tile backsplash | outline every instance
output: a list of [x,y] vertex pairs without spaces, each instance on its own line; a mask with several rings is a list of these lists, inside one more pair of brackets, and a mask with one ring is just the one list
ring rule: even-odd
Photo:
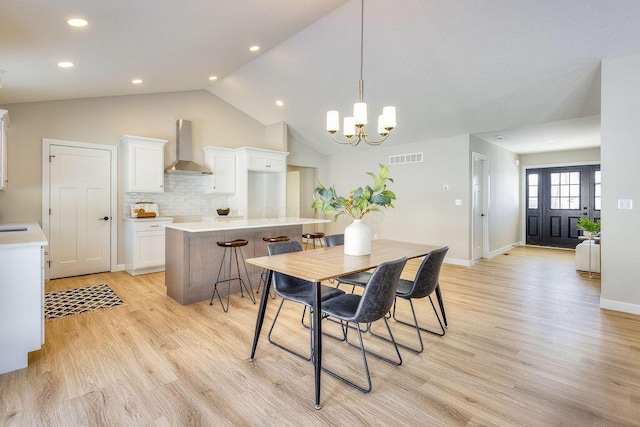
[[157,203],[159,208],[159,216],[203,215],[215,216],[217,208],[228,206],[229,200],[228,195],[212,194],[205,193],[211,190],[212,186],[211,175],[164,174],[164,193],[125,193],[124,202],[124,216],[131,216],[131,205],[137,202],[147,201]]

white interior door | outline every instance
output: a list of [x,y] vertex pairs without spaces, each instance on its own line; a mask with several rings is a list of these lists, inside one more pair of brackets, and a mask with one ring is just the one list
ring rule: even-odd
[[50,157],[49,180],[49,259],[50,263],[49,278],[57,278],[109,271],[111,262],[111,169],[111,152],[107,150],[58,145],[51,145],[49,153]]
[[486,240],[488,236],[485,236],[486,231],[488,208],[486,189],[488,178],[488,172],[487,167],[488,157],[481,155],[477,153],[473,153],[472,178],[472,261],[474,262],[485,256],[485,252],[488,245]]

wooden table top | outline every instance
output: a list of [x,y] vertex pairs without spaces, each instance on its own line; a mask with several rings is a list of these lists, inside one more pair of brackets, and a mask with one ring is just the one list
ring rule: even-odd
[[396,260],[402,257],[413,258],[424,256],[434,250],[441,248],[441,246],[428,245],[381,239],[372,240],[372,251],[370,255],[362,256],[352,256],[344,254],[344,246],[339,246],[268,256],[247,259],[246,262],[260,267],[303,279],[308,281],[319,282],[348,274],[369,270],[385,262]]

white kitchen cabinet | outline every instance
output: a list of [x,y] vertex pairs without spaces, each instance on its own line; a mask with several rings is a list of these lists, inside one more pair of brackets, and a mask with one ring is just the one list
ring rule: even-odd
[[230,194],[235,192],[235,150],[209,146],[203,148],[204,160],[205,168],[212,172],[211,181],[212,179],[211,193],[218,194]]
[[242,148],[246,153],[246,167],[248,170],[269,172],[286,172],[286,157],[288,153],[270,150],[251,148]]
[[6,189],[8,182],[8,168],[7,147],[8,143],[7,134],[7,129],[9,125],[9,120],[8,111],[0,109],[0,190]]
[[166,140],[126,135],[121,140],[121,152],[125,192],[141,192],[158,193],[164,191],[164,146],[168,141]]
[[246,147],[235,149],[236,171],[236,192],[229,196],[229,205],[236,214],[248,219],[286,217],[286,156],[290,153]]
[[28,353],[40,349],[44,341],[44,247],[48,243],[38,224],[28,224],[17,228],[23,231],[5,231],[11,227],[1,226],[0,240],[0,374],[24,368],[28,366]]
[[148,219],[125,218],[125,270],[132,275],[144,274],[153,272],[164,271],[165,259],[165,226],[173,222],[172,218],[157,217]]

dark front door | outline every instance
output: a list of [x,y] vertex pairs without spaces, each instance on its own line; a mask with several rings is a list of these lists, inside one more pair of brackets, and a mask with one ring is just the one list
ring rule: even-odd
[[581,233],[577,228],[578,219],[583,217],[596,220],[600,220],[600,165],[595,165],[533,169],[527,170],[526,222],[526,243],[534,245],[573,248],[580,243],[578,237]]

